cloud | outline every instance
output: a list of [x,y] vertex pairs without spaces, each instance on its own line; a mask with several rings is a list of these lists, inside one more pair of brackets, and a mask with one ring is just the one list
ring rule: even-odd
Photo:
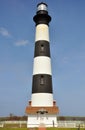
[[[0,27],[0,35],[1,35],[5,37],[12,37],[13,39],[13,37],[9,31],[5,28],[4,27]],[[24,39],[20,40],[19,40],[14,43],[15,46],[26,46],[28,44],[28,40],[22,40]]]
[[0,29],[0,33],[1,35],[6,37],[10,37],[11,35],[7,29],[2,27]]
[[15,46],[26,46],[28,44],[28,40],[22,40],[15,42]]

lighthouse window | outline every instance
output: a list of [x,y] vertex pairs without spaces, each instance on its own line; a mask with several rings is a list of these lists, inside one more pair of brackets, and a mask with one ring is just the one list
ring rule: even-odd
[[44,77],[45,76],[41,75],[40,84],[43,85],[44,83]]
[[41,51],[44,51],[44,46],[45,45],[41,44]]

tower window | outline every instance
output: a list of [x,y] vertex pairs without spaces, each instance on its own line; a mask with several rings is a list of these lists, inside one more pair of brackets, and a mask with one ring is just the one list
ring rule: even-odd
[[44,77],[45,76],[41,75],[40,80],[40,84],[43,85],[44,83]]
[[41,51],[44,51],[44,46],[45,45],[41,44]]

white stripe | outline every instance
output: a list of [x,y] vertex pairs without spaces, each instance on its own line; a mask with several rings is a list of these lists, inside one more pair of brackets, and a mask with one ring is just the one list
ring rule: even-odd
[[33,74],[33,75],[38,74],[48,74],[52,75],[51,68],[51,59],[49,57],[43,56],[37,56],[39,57],[35,57],[34,60]]
[[36,26],[35,40],[35,42],[39,40],[44,40],[49,41],[49,29],[48,25],[44,24],[40,24]]
[[32,106],[53,106],[53,94],[45,93],[35,93],[37,94],[32,94],[32,100],[31,98],[32,104]]

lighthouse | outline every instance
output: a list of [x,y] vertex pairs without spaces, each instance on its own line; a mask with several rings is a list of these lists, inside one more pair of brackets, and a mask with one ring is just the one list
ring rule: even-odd
[[29,102],[27,107],[26,108],[26,112],[28,116],[27,125],[27,127],[39,127],[39,125],[43,124],[47,127],[53,127],[53,126],[57,127],[57,114],[59,113],[59,109],[56,105],[56,101],[53,100],[53,95],[52,78],[51,61],[50,48],[49,31],[49,24],[51,20],[51,16],[48,13],[48,8],[47,4],[42,2],[37,5],[37,9],[36,14],[33,18],[33,19],[35,23],[36,28],[35,35],[35,41],[34,58],[33,68],[32,83],[32,90],[31,99]]

